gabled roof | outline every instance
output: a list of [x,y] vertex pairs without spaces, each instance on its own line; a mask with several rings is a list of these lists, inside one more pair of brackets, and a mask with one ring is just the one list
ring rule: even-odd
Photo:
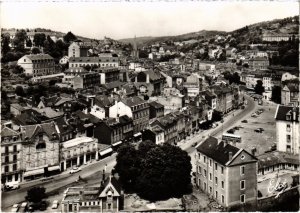
[[1,137],[6,137],[17,136],[21,133],[19,133],[7,127],[4,127],[1,131]]
[[55,138],[57,135],[57,133],[54,122],[50,122],[52,123],[47,123],[39,124],[35,125],[21,126],[22,138],[24,138],[28,137],[29,139],[33,138],[36,134],[44,132],[45,133],[46,133],[50,140],[55,139]]
[[44,60],[46,59],[53,60],[53,56],[52,58],[49,54],[29,54],[31,55],[26,55],[23,57],[27,57],[31,60]]
[[[276,112],[275,117],[276,120],[287,121],[292,122],[293,121],[299,122],[299,107],[288,106],[278,105]],[[296,114],[296,118],[294,121],[293,113],[294,111]],[[287,120],[287,115],[290,116],[290,120]]]
[[99,106],[100,107],[107,107],[113,104],[114,99],[105,95],[97,95],[95,98],[95,105]]
[[106,179],[103,184],[100,188],[100,195],[98,196],[102,196],[101,195],[104,191],[109,185],[113,186],[113,188],[117,191],[118,195],[121,195],[121,187],[119,183],[116,179],[115,177],[111,176],[110,176],[107,178]]
[[233,157],[239,150],[239,149],[229,144],[224,144],[224,142],[223,141],[218,143],[218,139],[213,137],[210,137],[207,139],[197,147],[197,151],[198,151],[218,162],[223,165],[227,165],[225,164],[232,159],[229,158],[229,153],[231,152]]
[[122,99],[121,101],[126,105],[130,107],[145,103],[147,103],[147,101],[141,99],[141,98],[134,96],[135,97],[130,97]]
[[149,105],[152,107],[157,108],[155,109],[164,108],[164,105],[161,104],[155,101],[151,101],[153,102],[149,102]]

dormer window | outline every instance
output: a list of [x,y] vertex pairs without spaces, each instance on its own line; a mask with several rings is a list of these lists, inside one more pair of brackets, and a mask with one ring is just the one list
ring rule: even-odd
[[286,115],[286,120],[290,121],[291,119],[291,115],[289,114]]

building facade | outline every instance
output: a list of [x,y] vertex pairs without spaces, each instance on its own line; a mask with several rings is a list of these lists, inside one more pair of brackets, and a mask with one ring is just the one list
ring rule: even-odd
[[286,152],[294,154],[299,154],[300,145],[299,138],[299,107],[286,106],[278,105],[275,116],[276,122],[276,132],[277,150],[279,151]]

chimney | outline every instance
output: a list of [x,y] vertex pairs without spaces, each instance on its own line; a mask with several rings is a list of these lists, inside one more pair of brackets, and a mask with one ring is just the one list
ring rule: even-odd
[[252,155],[255,156],[257,150],[255,149],[257,148],[252,148],[251,151]]
[[229,160],[231,160],[233,156],[232,152],[229,152]]
[[296,121],[296,112],[297,114],[296,110],[297,111],[296,107],[293,107],[292,113],[293,115],[293,121]]
[[105,170],[103,168],[103,173],[102,178],[103,182],[105,179]]

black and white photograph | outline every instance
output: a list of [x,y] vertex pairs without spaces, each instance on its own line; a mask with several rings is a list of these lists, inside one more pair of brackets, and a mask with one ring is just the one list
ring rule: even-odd
[[1,56],[1,212],[43,212],[47,213],[100,212],[299,212],[299,153],[300,149],[299,102],[299,1],[295,0],[213,0],[15,0],[0,0]]

